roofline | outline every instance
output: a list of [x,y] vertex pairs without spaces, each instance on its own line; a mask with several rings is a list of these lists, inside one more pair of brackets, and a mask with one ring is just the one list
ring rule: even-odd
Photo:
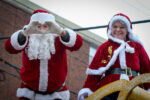
[[[35,10],[40,9],[41,9],[49,11],[49,10],[46,9],[28,0],[4,0],[4,2],[6,2],[26,12],[30,14]],[[106,41],[106,39],[104,39],[104,38],[97,35],[89,31],[78,31],[77,33],[82,36],[83,39],[87,42],[92,45],[98,46],[102,43]],[[67,27],[73,29],[83,28],[79,26],[66,19],[61,17],[50,11],[55,17],[57,23],[58,23],[63,27]]]

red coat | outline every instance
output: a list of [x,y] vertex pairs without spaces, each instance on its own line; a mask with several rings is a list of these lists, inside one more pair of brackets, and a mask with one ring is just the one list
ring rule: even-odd
[[[150,73],[150,61],[148,56],[142,45],[136,42],[128,42],[129,45],[134,48],[135,52],[133,53],[131,53],[125,52],[126,58],[126,65],[131,68],[131,69],[141,73]],[[121,45],[117,43],[112,41],[113,40],[108,40],[99,47],[96,53],[94,58],[89,67],[89,69],[94,70],[96,70],[102,67],[105,67],[108,63],[113,54],[115,49],[116,49]],[[101,76],[102,75],[88,75],[88,76],[83,87],[91,89],[93,92],[99,88],[107,84],[120,79],[120,75],[118,74],[111,74],[106,76],[100,80]],[[117,58],[115,62],[110,68],[120,68],[120,64],[119,57],[118,55]],[[128,77],[131,79],[134,77]],[[150,86],[146,87],[149,88],[150,88]]]
[[[74,34],[75,38],[74,39],[75,43],[74,45],[70,47],[61,42],[59,37],[56,37],[55,41],[55,45],[56,53],[53,55],[52,55],[50,60],[46,60],[49,61],[45,64],[48,64],[47,75],[48,73],[48,79],[46,79],[47,89],[45,90],[49,92],[54,91],[61,87],[64,82],[65,82],[67,73],[67,58],[66,49],[70,50],[71,51],[78,50],[81,46],[83,41],[81,37],[77,34]],[[34,90],[39,90],[40,71],[40,60],[30,60],[25,52],[25,50],[27,46],[21,47],[21,49],[20,50],[16,50],[14,46],[13,46],[11,42],[12,42],[12,37],[8,39],[5,44],[5,47],[8,52],[13,54],[17,53],[22,52],[22,65],[23,63],[20,73],[22,81],[26,83],[28,86]],[[16,41],[18,40],[13,40]]]

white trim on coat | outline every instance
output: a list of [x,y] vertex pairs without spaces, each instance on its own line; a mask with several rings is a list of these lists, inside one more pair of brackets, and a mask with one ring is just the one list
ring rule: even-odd
[[77,38],[77,34],[72,30],[67,28],[63,29],[66,30],[69,34],[70,39],[69,42],[64,42],[61,38],[60,36],[60,38],[61,44],[62,42],[65,46],[72,47],[74,46]]
[[48,81],[48,60],[47,59],[45,60],[41,59],[43,60],[40,60],[40,72],[39,85],[39,91],[47,91]]
[[28,38],[26,38],[26,42],[22,45],[19,44],[18,40],[18,36],[22,30],[18,30],[18,31],[13,34],[12,34],[11,38],[11,42],[10,40],[12,46],[15,48],[13,49],[20,50],[24,49],[27,44]]

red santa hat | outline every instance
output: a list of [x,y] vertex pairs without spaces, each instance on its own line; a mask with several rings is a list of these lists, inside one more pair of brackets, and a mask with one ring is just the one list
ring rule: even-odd
[[47,21],[47,22],[51,22],[55,23],[55,17],[51,14],[50,13],[50,12],[43,10],[35,10],[32,14],[27,24],[31,24],[33,21],[40,21],[38,22],[43,23]]

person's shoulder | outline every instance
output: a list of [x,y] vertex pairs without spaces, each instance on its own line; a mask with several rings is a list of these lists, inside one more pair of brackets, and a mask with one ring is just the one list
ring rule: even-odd
[[107,47],[107,46],[109,43],[109,41],[107,41],[103,43],[97,48],[100,49]]
[[133,41],[131,41],[128,43],[132,46],[140,48],[143,47],[141,43]]
[[129,42],[130,44],[141,45],[139,42],[132,41]]

